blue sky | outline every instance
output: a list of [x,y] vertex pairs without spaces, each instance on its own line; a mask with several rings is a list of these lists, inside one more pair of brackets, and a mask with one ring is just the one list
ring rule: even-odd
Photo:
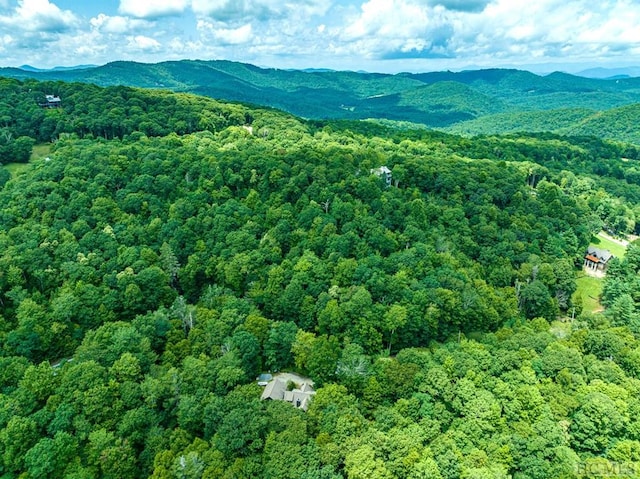
[[587,67],[640,65],[640,2],[636,0],[246,0],[0,0],[0,66],[30,65],[43,68],[84,64],[102,64],[117,60],[148,62],[182,59],[225,59],[278,68],[324,68],[386,72],[425,71],[487,67],[518,67],[541,71],[561,70],[576,71]]

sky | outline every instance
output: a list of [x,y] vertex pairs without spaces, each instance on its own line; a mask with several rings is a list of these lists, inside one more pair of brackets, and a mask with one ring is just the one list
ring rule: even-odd
[[640,65],[640,0],[186,0],[0,0],[0,66],[30,65],[41,68],[90,64],[99,65],[118,60],[129,60],[149,63],[185,59],[242,61],[264,67],[305,69],[309,68],[381,72],[456,70],[492,67],[515,67],[538,71],[558,70],[572,72],[594,66],[611,67]]

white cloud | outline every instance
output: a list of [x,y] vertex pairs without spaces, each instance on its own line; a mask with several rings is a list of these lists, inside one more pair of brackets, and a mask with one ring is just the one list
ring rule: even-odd
[[[88,63],[93,63],[96,59],[101,58],[114,48],[114,45],[101,35],[97,30],[87,32],[79,32],[75,35],[65,37],[59,41],[58,48],[64,51],[72,54],[72,58],[62,58],[58,59],[59,64],[72,65],[78,63],[77,58],[86,59]],[[83,59],[82,64],[86,62]]]
[[118,34],[126,33],[139,28],[143,28],[151,26],[152,24],[144,20],[121,16],[110,16],[100,13],[99,15],[90,19],[90,24],[93,28],[105,33]]
[[282,59],[294,58],[298,55],[312,56],[324,51],[327,35],[318,26],[335,2],[331,0],[253,0],[192,0],[191,6],[197,20],[198,41],[205,47],[194,54],[200,58],[207,52],[212,58],[223,58],[269,65],[273,56]]
[[240,44],[249,42],[252,38],[252,28],[251,24],[247,24],[241,27],[233,29],[219,29],[213,33],[219,39],[221,43],[233,45],[234,44]]
[[627,0],[605,0],[598,2],[582,0],[368,0],[362,2],[359,8],[345,15],[342,23],[330,25],[325,32],[332,38],[328,46],[333,54],[348,57],[356,56],[373,60],[388,59],[423,59],[446,58],[459,61],[490,64],[498,62],[551,61],[566,57],[586,58],[604,55],[621,55],[640,43],[640,3]]
[[94,0],[0,0],[0,62],[8,64],[32,63],[40,67],[54,64],[99,63],[120,59],[159,61],[169,58],[223,58],[265,65],[289,67],[323,66],[339,68],[387,71],[498,65],[612,59],[628,64],[640,62],[640,0],[432,0],[124,0],[105,2]]
[[120,0],[119,12],[124,15],[130,15],[139,18],[157,18],[165,16],[178,15],[185,11],[189,3],[189,0]]
[[479,12],[483,10],[492,0],[432,0],[431,4],[435,5],[439,5],[449,10],[460,11]]
[[11,35],[5,34],[0,37],[0,51],[4,51],[7,47],[9,47],[14,43],[14,39]]
[[206,51],[205,46],[201,42],[195,41],[186,41],[182,38],[178,37],[175,37],[165,43],[172,58],[182,58],[189,57],[196,52],[202,53]]
[[144,52],[150,52],[159,51],[162,45],[156,40],[152,38],[142,35],[137,35],[128,37],[128,45],[127,45],[130,50]]
[[289,16],[300,16],[308,18],[314,15],[324,15],[329,9],[333,2],[329,0],[298,0],[298,2],[277,0],[191,0],[192,9],[197,15],[209,16],[219,21],[228,22],[240,21],[246,23],[248,19],[263,21],[271,20],[278,17]]
[[510,56],[515,60],[526,58],[553,60],[563,58],[578,59],[600,55],[601,49],[612,45],[623,44],[629,47],[640,42],[640,32],[637,27],[640,21],[640,5],[624,0],[616,1],[588,2],[584,0],[496,0],[486,7],[481,14],[462,14],[457,20],[455,32],[456,56],[467,56],[471,53],[485,55],[487,59]]
[[66,10],[62,10],[56,5],[46,0],[18,0],[18,4],[11,15],[0,15],[0,24],[14,29],[28,31],[50,33],[61,32],[67,30],[77,23],[77,19],[73,12]]
[[401,0],[370,0],[361,5],[361,14],[345,30],[344,38],[348,40],[381,35],[385,37],[401,37],[405,38],[424,33],[428,27],[428,18],[427,7],[422,6]]
[[252,28],[251,24],[246,24],[237,28],[225,28],[203,20],[201,20],[197,23],[199,31],[209,33],[216,42],[216,43],[224,45],[235,45],[247,43],[253,38]]
[[590,27],[582,29],[577,39],[578,42],[593,43],[619,43],[635,45],[637,47],[640,42],[640,5],[620,2],[606,11],[604,15],[597,17],[585,15],[585,24]]
[[453,27],[450,19],[451,13],[441,6],[432,7],[421,1],[409,0],[369,0],[361,5],[360,10],[347,18],[346,28],[335,27],[331,29],[334,40],[334,53],[348,55],[358,54],[368,58],[382,58],[386,59],[399,58],[446,56],[446,46],[453,32]]

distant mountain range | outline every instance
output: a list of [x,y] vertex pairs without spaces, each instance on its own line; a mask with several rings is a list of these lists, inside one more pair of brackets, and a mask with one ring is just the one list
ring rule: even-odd
[[86,64],[88,65],[66,66],[58,66],[48,69],[42,69],[38,68],[28,65],[23,65],[17,68],[25,71],[34,72],[55,72],[60,71],[79,70],[97,67],[99,65]]
[[[609,138],[640,143],[638,108],[629,106],[640,103],[640,78],[629,76],[640,71],[632,68],[612,70],[599,69],[585,70],[582,77],[558,72],[543,76],[515,69],[494,69],[454,72],[384,74],[323,70],[294,70],[264,69],[252,65],[227,61],[200,61],[185,60],[150,64],[127,62],[115,62],[100,66],[86,66],[40,70],[27,66],[20,68],[0,68],[0,75],[22,79],[57,80],[95,83],[102,86],[123,85],[146,88],[157,88],[203,95],[221,99],[275,107],[308,119],[378,119],[412,123],[464,134],[497,133],[516,131],[550,131],[575,134],[600,134]],[[617,126],[598,129],[603,117]],[[615,77],[614,79],[588,77]]]
[[640,77],[640,66],[636,66],[634,67],[608,68],[601,68],[601,67],[584,70],[575,75],[591,78],[610,79],[630,78],[635,77]]

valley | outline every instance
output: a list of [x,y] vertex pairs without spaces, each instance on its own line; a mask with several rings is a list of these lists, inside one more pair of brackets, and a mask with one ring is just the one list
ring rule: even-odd
[[[121,62],[100,67],[50,72],[1,71],[19,78],[0,79],[0,205],[0,478],[238,478],[327,479],[492,477],[501,478],[591,477],[600,470],[640,471],[640,304],[640,243],[632,240],[624,250],[620,240],[640,232],[640,153],[635,130],[621,125],[636,122],[636,80],[578,80],[557,73],[546,77],[510,70],[396,76],[342,72],[287,72],[228,62],[170,62],[151,66]],[[589,245],[614,252],[601,279],[581,275]],[[271,396],[257,380],[266,373],[313,381],[313,392],[292,380]],[[46,106],[47,95],[61,100]]]
[[520,70],[502,69],[450,72],[384,74],[337,71],[307,71],[264,69],[248,64],[225,61],[183,60],[153,64],[120,61],[98,66],[66,70],[40,71],[0,68],[0,75],[19,79],[60,80],[68,82],[83,82],[106,86],[121,85],[193,93],[226,100],[273,107],[307,119],[380,119],[413,123],[465,135],[552,131],[559,134],[580,135],[595,135],[603,138],[639,144],[640,138],[635,120],[640,99],[640,78],[601,79],[580,77],[558,72],[543,76]]

